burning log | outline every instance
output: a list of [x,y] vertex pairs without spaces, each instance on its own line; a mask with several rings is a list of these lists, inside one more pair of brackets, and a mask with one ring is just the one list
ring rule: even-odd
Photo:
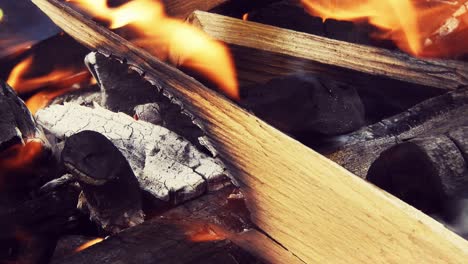
[[[252,221],[266,233],[303,262],[338,262],[346,258],[346,262],[376,262],[380,261],[407,262],[465,262],[467,255],[467,242],[424,214],[356,177],[344,169],[293,140],[181,72],[159,61],[144,51],[81,15],[58,0],[33,0],[52,20],[75,38],[88,47],[126,60],[130,67],[138,69],[144,74],[143,78],[175,97],[186,110],[194,115],[198,124],[204,128],[208,138],[218,151],[242,188],[250,208]],[[362,59],[351,60],[345,55],[350,64],[358,64]],[[459,86],[448,80],[433,83],[452,83],[452,87]],[[392,66],[388,69],[394,73],[398,67]],[[358,52],[360,58],[364,52]]]
[[453,216],[447,215],[453,206],[451,202],[464,197],[468,188],[468,167],[467,163],[468,151],[468,142],[466,138],[468,127],[460,127],[445,135],[441,135],[418,138],[396,145],[384,151],[373,163],[369,170],[367,180],[386,190],[419,209],[427,213],[441,215],[446,219]]
[[275,76],[290,74],[296,72],[309,72],[328,75],[336,79],[358,81],[364,84],[368,79],[357,80],[356,72],[393,79],[409,83],[444,89],[453,89],[468,84],[468,72],[466,63],[454,61],[427,59],[418,59],[402,53],[383,49],[353,44],[289,30],[203,12],[196,11],[189,17],[188,21],[199,28],[212,37],[230,45],[235,56],[239,79],[245,83],[263,83]]
[[67,138],[62,154],[62,160],[65,166],[78,180],[85,196],[81,196],[80,207],[84,210],[89,212],[91,220],[97,223],[105,230],[111,233],[116,233],[126,228],[142,223],[144,220],[144,216],[141,206],[141,196],[138,182],[130,166],[125,158],[115,146],[104,136],[98,133],[91,131],[83,131]]
[[114,113],[97,106],[94,109],[69,103],[64,105],[53,105],[37,113],[36,118],[39,125],[47,132],[59,139],[63,140],[77,133],[87,130],[99,132],[111,140],[114,145],[121,151],[128,161],[140,183],[141,188],[159,199],[177,204],[203,194],[212,183],[216,183],[220,177],[224,178],[224,168],[214,159],[199,151],[187,141],[178,135],[163,127],[140,121],[135,120],[129,116],[122,113]]
[[328,157],[360,177],[365,178],[368,170],[373,161],[385,150],[399,143],[415,137],[420,137],[441,134],[448,132],[452,129],[462,126],[468,125],[468,119],[465,114],[468,110],[468,88],[462,88],[434,98],[425,101],[404,112],[345,136],[340,139],[346,142],[336,150],[329,151]]

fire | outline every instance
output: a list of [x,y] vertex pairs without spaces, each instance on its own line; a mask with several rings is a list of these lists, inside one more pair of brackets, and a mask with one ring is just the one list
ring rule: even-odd
[[[459,55],[468,52],[466,45],[454,45],[452,38],[442,39],[451,33],[459,42],[461,33],[463,43],[468,42],[468,37],[466,32],[468,19],[467,14],[468,2],[464,3],[450,1],[422,0],[337,0],[333,1],[325,0],[302,0],[303,5],[311,14],[319,16],[325,20],[329,18],[359,22],[366,21],[380,29],[383,32],[374,36],[382,39],[390,39],[402,50],[417,56],[430,56],[434,57]],[[446,31],[447,25],[451,27]]]
[[48,73],[37,77],[26,77],[32,70],[34,62],[32,56],[29,56],[14,67],[10,73],[7,82],[18,94],[23,94],[42,89],[47,88],[46,90],[40,91],[35,94],[26,101],[26,105],[33,115],[37,110],[46,106],[48,102],[56,97],[72,90],[75,85],[88,81],[91,85],[94,81],[88,71],[81,69],[55,69]]
[[248,21],[249,15],[250,14],[246,13],[242,16],[242,20],[247,21]]
[[76,249],[75,248],[75,252],[79,252],[84,250],[90,247],[103,241],[105,239],[101,238],[98,238],[91,240],[83,244]]
[[238,85],[233,61],[227,47],[219,42],[212,39],[207,36],[200,30],[187,24],[182,21],[169,17],[165,14],[163,4],[156,0],[134,0],[116,8],[112,8],[107,5],[106,0],[68,0],[97,18],[108,20],[110,24],[110,29],[115,29],[130,25],[135,29],[137,34],[142,37],[134,40],[135,43],[148,50],[155,56],[163,60],[168,60],[174,64],[192,69],[200,73],[217,85],[229,96],[236,99],[239,98]]
[[4,13],[2,9],[0,7],[0,21],[1,23],[4,17]]

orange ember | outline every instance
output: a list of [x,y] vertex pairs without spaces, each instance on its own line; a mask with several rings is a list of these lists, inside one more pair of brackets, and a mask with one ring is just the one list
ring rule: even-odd
[[130,24],[142,38],[135,39],[135,43],[146,49],[155,56],[163,60],[168,60],[177,65],[189,68],[200,73],[217,85],[231,98],[239,98],[237,81],[233,61],[227,47],[219,42],[210,38],[200,30],[179,20],[167,16],[164,11],[164,7],[162,3],[156,0],[134,0],[116,8],[112,8],[107,5],[106,0],[68,0],[68,2],[74,3],[80,8],[88,12],[98,18],[108,20],[112,29],[120,28]]
[[101,238],[98,238],[91,240],[83,244],[76,249],[75,248],[75,252],[79,252],[84,250],[90,247],[103,241],[105,239]]
[[443,56],[453,56],[467,53],[468,49],[464,43],[468,42],[467,24],[468,18],[467,12],[468,2],[460,1],[413,0],[302,0],[303,5],[311,14],[322,17],[324,20],[329,18],[359,22],[366,21],[380,29],[382,33],[376,34],[376,38],[393,40],[399,48],[414,55],[438,57]]
[[204,222],[192,222],[188,223],[180,224],[180,228],[184,230],[187,239],[193,242],[202,242],[217,241],[227,239],[231,234],[227,231],[222,229],[220,226]]

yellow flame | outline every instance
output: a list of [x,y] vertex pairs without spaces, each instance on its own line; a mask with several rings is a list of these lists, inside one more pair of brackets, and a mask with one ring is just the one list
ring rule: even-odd
[[4,17],[4,13],[2,9],[0,7],[0,21],[1,23]]
[[141,46],[149,51],[155,56],[163,60],[169,60],[174,64],[192,69],[200,73],[217,85],[231,98],[239,98],[238,85],[233,61],[229,52],[228,48],[221,43],[210,38],[206,34],[200,30],[179,20],[169,17],[165,14],[163,5],[160,1],[146,0],[134,0],[116,8],[107,7],[106,0],[69,0],[69,2],[75,3],[78,7],[88,12],[95,17],[108,20],[112,29],[119,28],[130,24],[142,37],[135,40],[136,44]]

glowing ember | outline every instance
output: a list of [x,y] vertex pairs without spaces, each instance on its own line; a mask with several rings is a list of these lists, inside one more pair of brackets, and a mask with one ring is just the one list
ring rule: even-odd
[[302,0],[303,4],[310,13],[325,19],[329,18],[359,22],[366,21],[380,29],[383,33],[376,35],[377,38],[393,40],[399,48],[414,55],[423,56],[450,56],[463,54],[468,51],[467,45],[453,45],[453,39],[442,40],[448,33],[456,35],[457,41],[461,41],[459,34],[464,35],[461,40],[464,44],[468,39],[466,30],[468,23],[467,9],[468,4],[450,1],[406,0],[337,0],[333,1],[325,0]]
[[249,15],[250,14],[246,13],[242,16],[242,20],[247,21],[249,16]]
[[109,20],[110,24],[110,28],[114,29],[129,25],[133,27],[142,38],[136,39],[135,43],[148,50],[155,56],[163,60],[169,60],[174,64],[192,69],[202,74],[216,84],[229,96],[233,98],[238,98],[238,86],[233,62],[227,47],[205,35],[202,31],[183,22],[174,18],[170,18],[165,14],[163,5],[160,1],[144,0],[137,0],[131,1],[117,8],[112,8],[108,7],[105,0],[68,0],[97,18]]
[[91,240],[78,247],[79,248],[75,249],[75,252],[79,252],[84,250],[90,247],[103,241],[105,239],[101,238],[98,238]]
[[202,242],[217,241],[227,239],[229,236],[229,232],[225,231],[220,227],[216,225],[202,222],[193,222],[188,225],[181,225],[180,228],[184,230],[188,240],[195,242]]

